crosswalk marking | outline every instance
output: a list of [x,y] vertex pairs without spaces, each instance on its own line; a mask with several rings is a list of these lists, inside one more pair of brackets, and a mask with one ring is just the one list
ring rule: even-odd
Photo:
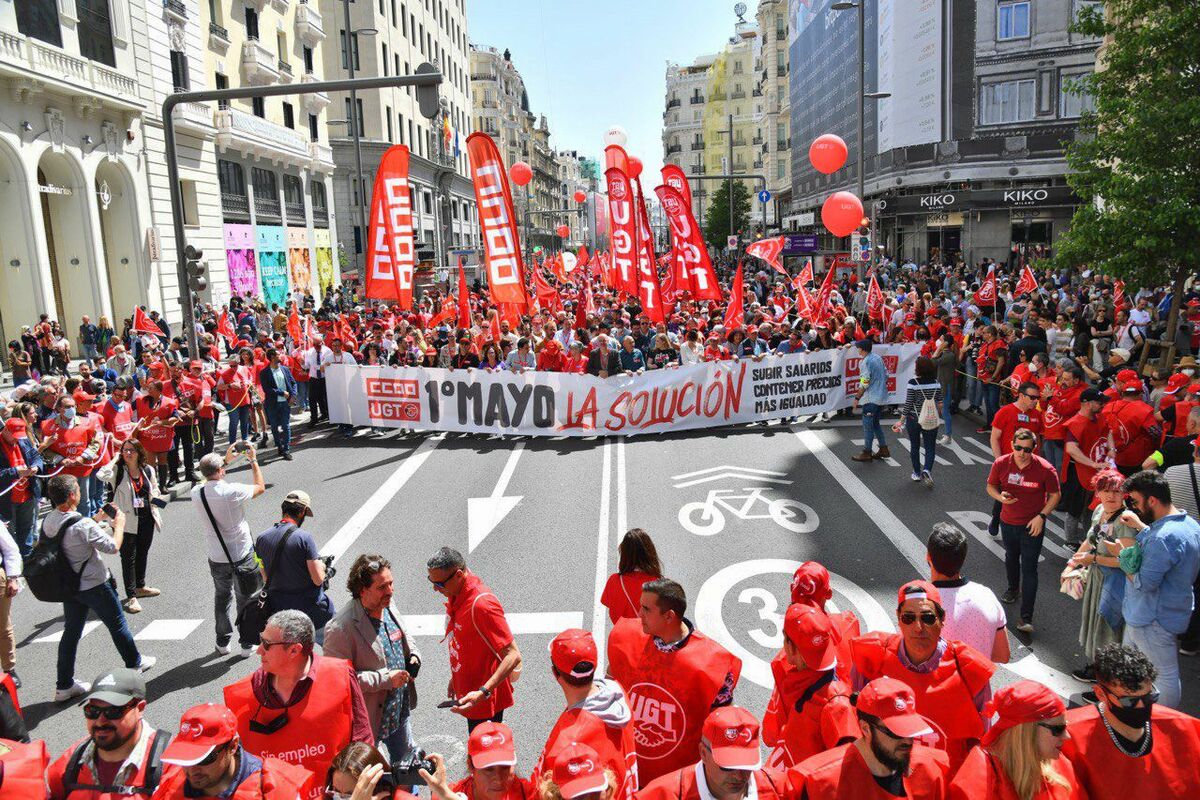
[[134,636],[135,640],[142,641],[152,640],[159,641],[179,641],[183,640],[202,624],[204,620],[196,619],[158,619],[152,621]]
[[[63,625],[60,622],[52,627],[51,632],[44,635],[33,640],[33,643],[49,643],[56,644],[62,639],[63,633]],[[93,620],[85,623],[81,634],[81,638],[102,624],[98,621]]]

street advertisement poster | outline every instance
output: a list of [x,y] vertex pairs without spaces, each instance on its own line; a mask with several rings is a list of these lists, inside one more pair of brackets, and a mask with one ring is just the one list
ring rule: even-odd
[[253,226],[241,224],[226,224],[223,229],[226,258],[231,294],[237,296],[254,295],[258,293],[254,231]]
[[318,281],[322,296],[333,288],[335,273],[334,268],[332,239],[329,229],[325,228],[314,229],[314,241]]
[[280,226],[258,226],[256,230],[258,253],[258,266],[263,299],[269,310],[275,306],[282,308],[286,305],[288,292],[288,261],[285,246],[285,229]]
[[[366,426],[536,436],[642,435],[721,426],[827,412],[850,406],[860,378],[860,359],[854,347],[835,350],[707,363],[608,378],[538,371],[523,373],[365,366],[332,365],[325,370],[331,421]],[[888,404],[902,404],[907,382],[914,374],[919,344],[876,346],[887,370]]]
[[891,92],[891,97],[877,101],[879,153],[895,148],[940,141],[942,125],[942,0],[878,0],[877,37],[879,91]]
[[289,227],[287,231],[288,251],[288,260],[292,287],[297,290],[312,291],[310,252],[308,245],[308,233],[306,228]]

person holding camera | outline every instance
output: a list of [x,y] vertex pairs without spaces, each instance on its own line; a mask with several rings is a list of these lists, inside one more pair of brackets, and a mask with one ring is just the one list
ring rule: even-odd
[[159,589],[146,586],[145,580],[149,551],[155,535],[161,530],[160,508],[165,507],[166,501],[160,492],[155,469],[150,468],[144,444],[131,437],[123,443],[117,456],[97,472],[101,480],[111,486],[113,503],[123,514],[125,525],[125,533],[120,549],[122,572],[125,595],[122,606],[126,613],[138,613],[142,610],[137,598],[157,597],[161,594]]
[[395,785],[392,766],[376,748],[364,742],[351,742],[336,755],[329,769],[326,784],[326,797],[336,800],[411,800],[413,795]]
[[[417,773],[430,788],[432,797],[437,800],[525,800],[538,797],[538,788],[530,778],[522,778],[516,772],[515,742],[512,730],[506,724],[487,721],[476,726],[470,733],[467,744],[467,758],[468,776],[450,785],[447,777],[444,757],[432,752],[425,757],[429,764],[420,768]],[[434,766],[431,772],[426,766]]]
[[274,610],[295,609],[308,615],[316,628],[318,643],[323,643],[324,626],[333,618],[335,611],[332,601],[325,591],[328,579],[333,577],[331,561],[321,557],[313,536],[301,528],[305,518],[314,516],[309,495],[302,490],[293,490],[286,495],[281,505],[281,518],[278,523],[258,536],[254,545],[254,550],[262,564],[264,578],[270,577],[267,589],[270,608]]
[[385,744],[391,761],[402,761],[414,753],[415,745],[411,725],[411,712],[417,705],[417,693],[414,680],[420,668],[421,658],[400,617],[392,607],[393,577],[388,560],[380,555],[362,554],[350,567],[347,586],[353,599],[339,610],[325,628],[324,655],[349,660],[356,672],[376,740]]

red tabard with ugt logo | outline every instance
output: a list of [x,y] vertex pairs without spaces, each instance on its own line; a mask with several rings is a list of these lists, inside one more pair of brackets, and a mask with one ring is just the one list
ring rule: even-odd
[[638,785],[638,768],[632,724],[623,727],[609,726],[598,716],[584,709],[572,708],[562,713],[551,732],[530,778],[534,785],[540,785],[542,775],[552,774],[557,755],[565,748],[576,743],[585,744],[593,749],[608,768],[616,775],[618,786],[612,800],[626,800],[633,797]]
[[[225,703],[238,719],[238,731],[242,744],[247,751],[262,758],[273,758],[305,768],[312,775],[301,791],[301,797],[312,800],[323,795],[326,772],[334,757],[351,739],[352,711],[351,670],[349,661],[314,655],[314,680],[305,697],[285,710],[263,708],[255,697],[250,676],[224,688]],[[251,718],[268,725],[283,713],[288,715],[288,722],[275,732],[268,734],[252,732],[249,727]]]
[[613,628],[607,643],[610,674],[622,685],[632,709],[634,735],[638,761],[639,785],[644,786],[657,777],[696,762],[703,723],[728,674],[733,673],[735,686],[741,670],[741,661],[715,642],[694,629],[683,648],[666,654],[659,650],[649,635],[643,633],[638,619],[621,619]]

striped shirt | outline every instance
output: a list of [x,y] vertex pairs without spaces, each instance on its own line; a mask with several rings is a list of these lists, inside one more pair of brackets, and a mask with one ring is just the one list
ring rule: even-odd
[[924,383],[919,383],[917,378],[911,378],[908,384],[905,402],[902,412],[903,417],[916,420],[925,399],[933,399],[935,403],[941,403],[943,399],[941,387],[939,383],[935,381]]

